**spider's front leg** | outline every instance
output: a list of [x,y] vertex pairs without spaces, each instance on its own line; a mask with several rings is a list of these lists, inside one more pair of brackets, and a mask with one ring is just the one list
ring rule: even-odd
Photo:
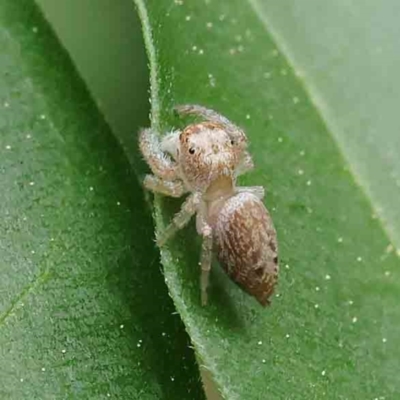
[[239,176],[244,174],[253,169],[254,169],[254,163],[251,156],[249,152],[245,150],[243,153],[242,158],[240,162],[235,171],[236,176]]
[[154,175],[146,175],[144,181],[144,186],[149,190],[153,192],[160,193],[164,195],[177,198],[180,197],[187,192],[187,190],[184,185],[182,181],[178,180],[174,181],[170,181],[164,180]]
[[186,226],[190,220],[192,216],[197,212],[198,206],[200,202],[201,194],[197,193],[193,193],[187,197],[180,210],[174,217],[172,221],[160,235],[157,239],[157,242],[160,247],[164,245],[166,241],[172,237],[176,232]]
[[141,151],[153,174],[162,179],[168,181],[173,181],[179,178],[178,173],[178,165],[169,157],[166,154],[161,148],[161,144],[159,140],[159,135],[151,129],[143,129],[139,135],[139,146]]
[[197,219],[196,223],[198,232],[202,235],[203,240],[202,245],[200,262],[201,272],[200,284],[201,290],[201,303],[204,307],[207,303],[208,296],[207,295],[207,291],[209,284],[209,276],[211,268],[212,260],[213,234],[212,229],[206,221],[205,213],[205,209],[200,209],[197,215]]
[[140,132],[139,144],[142,154],[149,165],[154,175],[146,175],[144,182],[144,186],[150,191],[173,197],[180,197],[187,191],[183,183],[179,178],[178,173],[178,168],[175,162],[163,151],[161,142],[159,141],[158,136],[152,129],[145,129]]

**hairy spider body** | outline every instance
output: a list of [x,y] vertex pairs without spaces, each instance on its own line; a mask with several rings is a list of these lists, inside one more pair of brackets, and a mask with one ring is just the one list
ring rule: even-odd
[[242,192],[230,197],[224,204],[220,211],[214,227],[217,258],[224,269],[231,279],[247,292],[254,297],[264,306],[268,304],[276,283],[278,270],[276,253],[277,249],[276,236],[269,214],[260,199],[251,193]]
[[160,247],[179,229],[183,228],[196,213],[196,229],[203,239],[200,265],[202,270],[201,281],[202,304],[207,304],[207,290],[211,265],[213,248],[221,265],[232,280],[248,293],[253,296],[264,306],[269,304],[277,279],[278,271],[277,243],[275,230],[269,214],[261,200],[264,196],[264,190],[261,186],[249,187],[236,187],[236,177],[254,167],[250,154],[246,151],[247,139],[243,131],[233,124],[229,120],[213,111],[197,105],[185,105],[175,108],[182,115],[193,115],[203,117],[206,121],[189,125],[182,131],[174,131],[168,134],[160,141],[157,134],[148,128],[140,132],[140,148],[154,175],[147,175],[144,182],[147,189],[173,197],[181,197],[186,193],[190,193],[171,223],[157,239]]

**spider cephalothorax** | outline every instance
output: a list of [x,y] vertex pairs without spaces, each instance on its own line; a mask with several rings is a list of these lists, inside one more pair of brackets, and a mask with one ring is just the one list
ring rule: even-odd
[[180,211],[158,239],[158,244],[163,245],[168,238],[187,224],[191,217],[195,214],[197,231],[203,238],[201,261],[202,277],[201,275],[202,303],[206,304],[209,271],[211,267],[212,251],[214,246],[218,260],[227,273],[234,281],[263,305],[268,304],[277,280],[278,266],[276,233],[270,216],[262,202],[265,190],[261,187],[236,187],[237,176],[253,168],[253,162],[247,150],[247,139],[243,131],[224,117],[212,110],[197,105],[185,105],[175,108],[181,114],[190,114],[203,117],[205,122],[188,125],[184,130],[171,132],[159,141],[157,134],[150,129],[143,130],[140,135],[140,148],[154,175],[147,175],[144,182],[147,189],[174,197],[179,197],[186,193],[190,192]]
[[163,150],[168,152],[177,162],[181,171],[181,177],[191,189],[204,191],[208,188],[209,184],[219,177],[224,176],[234,178],[235,171],[241,159],[243,153],[243,149],[237,146],[220,124],[211,122],[204,122],[202,123],[189,125],[181,132],[175,132],[164,141],[162,142]]

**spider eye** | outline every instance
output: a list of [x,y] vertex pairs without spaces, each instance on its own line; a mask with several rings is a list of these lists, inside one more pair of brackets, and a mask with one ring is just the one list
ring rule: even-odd
[[195,149],[194,148],[190,148],[189,151],[190,154],[194,154],[195,153]]
[[236,141],[232,140],[230,141],[231,145],[234,145],[236,143],[234,142]]

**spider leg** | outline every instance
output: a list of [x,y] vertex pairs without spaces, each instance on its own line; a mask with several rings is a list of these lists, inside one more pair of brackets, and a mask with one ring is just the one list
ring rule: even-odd
[[243,154],[242,159],[235,171],[237,177],[238,176],[239,176],[246,173],[254,168],[254,163],[251,156],[248,151],[244,151]]
[[196,224],[199,232],[202,236],[203,240],[202,245],[200,262],[201,272],[200,282],[201,292],[201,303],[204,307],[207,303],[208,298],[207,295],[207,291],[209,284],[209,276],[211,268],[212,260],[213,234],[212,228],[208,225],[206,221],[202,210],[200,208],[197,218]]
[[178,179],[178,169],[177,164],[162,151],[160,142],[157,133],[151,129],[142,129],[139,135],[139,146],[141,151],[153,174],[163,179],[171,181]]
[[145,188],[151,191],[156,193],[160,193],[164,195],[177,198],[180,197],[188,191],[181,180],[171,181],[162,179],[157,176],[153,175],[146,175],[144,180],[144,184]]
[[212,256],[212,248],[213,240],[211,227],[207,226],[208,227],[204,228],[202,233],[203,239],[201,257],[201,302],[204,307],[207,303],[207,290],[209,283],[209,276],[211,268]]
[[261,200],[263,199],[265,195],[265,191],[264,187],[260,186],[244,186],[240,187],[236,187],[235,191],[237,192],[235,193],[251,193]]
[[166,241],[170,239],[176,232],[184,227],[190,220],[192,216],[196,213],[200,200],[200,193],[193,193],[187,197],[180,210],[174,217],[172,221],[165,229],[157,238],[157,242],[160,247],[164,245]]
[[208,121],[214,122],[222,125],[233,141],[241,148],[245,148],[247,144],[247,139],[244,131],[234,124],[228,119],[213,110],[197,105],[179,105],[175,107],[176,112],[180,115],[192,115],[201,117]]

